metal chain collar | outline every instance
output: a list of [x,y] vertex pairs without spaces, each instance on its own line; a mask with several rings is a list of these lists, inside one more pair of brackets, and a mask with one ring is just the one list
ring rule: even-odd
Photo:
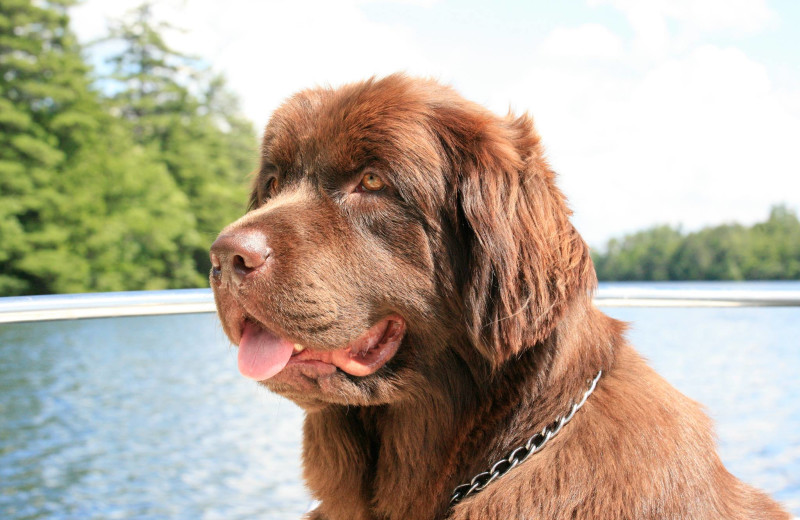
[[493,481],[508,472],[533,454],[541,450],[549,440],[556,436],[565,425],[572,419],[575,414],[584,404],[595,388],[598,381],[602,374],[601,369],[592,380],[586,380],[589,387],[578,403],[574,403],[566,416],[556,418],[554,422],[546,426],[539,432],[529,438],[525,444],[516,448],[505,458],[498,461],[487,470],[476,475],[468,482],[460,485],[455,488],[450,500],[450,508],[468,496],[483,489]]

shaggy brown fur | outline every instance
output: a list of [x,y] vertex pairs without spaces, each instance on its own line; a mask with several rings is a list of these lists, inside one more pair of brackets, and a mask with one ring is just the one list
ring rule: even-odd
[[[250,212],[223,231],[213,248],[212,285],[223,327],[237,345],[248,325],[305,346],[315,362],[290,364],[262,384],[306,409],[303,437],[304,475],[312,495],[322,503],[308,518],[336,520],[529,519],[789,519],[774,501],[728,474],[716,454],[710,423],[699,407],[654,373],[624,340],[624,325],[595,309],[590,296],[596,281],[587,246],[571,224],[564,196],[559,191],[529,117],[498,117],[435,82],[395,75],[339,88],[301,91],[275,112],[264,134],[261,166],[254,183]],[[594,393],[565,429],[539,452],[482,491],[449,508],[451,492],[566,411],[599,368],[605,371]],[[388,315],[404,336],[396,353],[373,373],[360,377],[319,361],[351,344]],[[364,190],[362,178],[374,174],[387,185],[379,191]]]

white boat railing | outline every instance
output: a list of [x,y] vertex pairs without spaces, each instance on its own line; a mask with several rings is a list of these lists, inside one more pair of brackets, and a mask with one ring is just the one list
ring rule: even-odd
[[0,323],[4,323],[94,318],[142,316],[177,314],[208,313],[216,312],[211,289],[182,289],[178,290],[94,293],[11,297],[0,298]]
[[[216,312],[211,289],[183,289],[179,290],[99,293],[11,297],[0,298],[0,323],[8,323],[95,318],[204,313]],[[601,307],[800,307],[800,290],[750,290],[651,288],[631,287],[602,287],[595,292],[595,304]]]

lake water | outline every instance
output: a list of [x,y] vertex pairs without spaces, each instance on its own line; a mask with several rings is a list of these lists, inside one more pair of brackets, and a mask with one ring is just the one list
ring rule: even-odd
[[[302,414],[292,403],[273,396],[238,374],[235,355],[212,314],[0,325],[0,517],[7,519],[88,519],[139,518],[234,519],[241,518],[296,519],[310,504],[299,476],[299,449]],[[632,323],[629,338],[654,367],[683,392],[704,404],[717,425],[721,456],[733,474],[773,495],[800,517],[800,308],[689,309],[685,308],[606,308],[607,313]],[[735,284],[736,288],[800,289],[800,283]],[[725,284],[701,284],[705,288],[730,286]]]

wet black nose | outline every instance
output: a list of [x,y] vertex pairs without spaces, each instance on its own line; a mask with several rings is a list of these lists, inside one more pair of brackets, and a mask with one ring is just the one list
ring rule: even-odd
[[263,266],[271,256],[272,251],[267,242],[267,237],[261,232],[257,230],[247,230],[220,235],[211,247],[210,252],[212,267],[212,277],[226,279],[238,285],[247,275]]

